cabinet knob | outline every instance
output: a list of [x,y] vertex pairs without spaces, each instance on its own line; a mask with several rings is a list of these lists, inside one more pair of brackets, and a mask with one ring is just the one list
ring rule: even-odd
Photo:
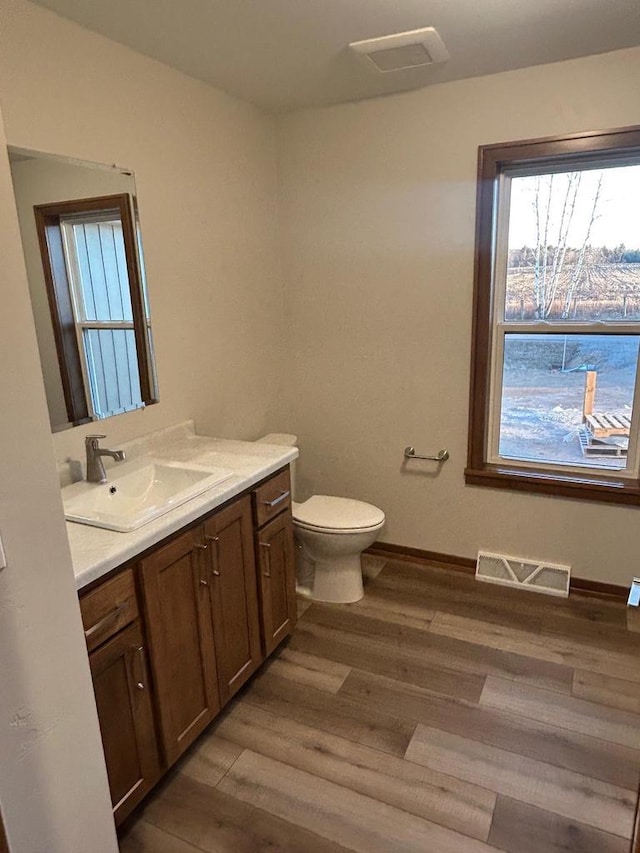
[[200,578],[200,584],[206,587],[207,586],[209,585],[208,581],[205,579]]
[[219,536],[215,535],[207,534],[205,534],[204,538],[209,542],[213,542],[217,543],[219,540]]
[[204,544],[196,543],[193,545],[193,549],[203,550],[207,550],[208,549],[208,545]]
[[136,686],[138,690],[142,690],[141,691],[145,690],[145,686],[143,682],[139,681]]
[[263,542],[260,541],[258,544],[262,547],[266,549],[270,549],[272,544]]
[[212,571],[212,575],[216,577],[219,577],[220,575],[220,571],[217,569],[213,569]]

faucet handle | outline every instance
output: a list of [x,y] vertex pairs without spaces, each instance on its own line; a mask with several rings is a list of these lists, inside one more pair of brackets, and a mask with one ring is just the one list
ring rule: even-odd
[[85,446],[88,453],[90,449],[96,451],[97,451],[99,447],[99,441],[107,437],[102,434],[92,434],[85,436]]

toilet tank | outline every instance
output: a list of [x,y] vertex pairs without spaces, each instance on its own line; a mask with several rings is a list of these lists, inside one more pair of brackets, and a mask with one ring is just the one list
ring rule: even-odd
[[[297,446],[297,436],[292,434],[276,433],[270,433],[258,439],[256,443],[265,443],[275,445],[291,447]],[[291,492],[292,500],[295,500],[296,494],[296,461],[290,462],[291,482]]]

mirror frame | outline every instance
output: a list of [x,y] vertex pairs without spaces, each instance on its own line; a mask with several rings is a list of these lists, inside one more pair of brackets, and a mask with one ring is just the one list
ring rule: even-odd
[[[12,145],[7,145],[20,223],[21,238],[27,261],[25,238],[27,233],[32,274],[27,270],[52,432],[92,423],[158,402],[159,398],[147,285],[134,174],[130,169]],[[123,286],[130,295],[131,311],[128,328],[132,330],[137,364],[136,376],[139,382],[138,405],[104,415],[94,414],[81,345],[77,338],[75,311],[63,246],[64,220],[74,215],[89,216],[103,212],[119,219],[122,227],[122,254],[128,280]],[[24,195],[18,195],[13,167],[22,160],[36,160],[105,173],[112,173],[130,180],[130,184],[112,185],[100,179],[95,187],[79,178],[72,200],[67,189],[73,189],[77,177],[71,172],[68,187],[64,183],[64,175],[55,178],[38,199],[37,184]],[[39,330],[45,329],[43,341],[48,342],[46,363],[43,359]],[[37,315],[32,287],[37,286],[39,311]],[[51,372],[51,387],[47,382],[47,369]],[[56,190],[56,180],[61,181],[59,194]],[[44,179],[48,185],[49,177],[45,170]]]

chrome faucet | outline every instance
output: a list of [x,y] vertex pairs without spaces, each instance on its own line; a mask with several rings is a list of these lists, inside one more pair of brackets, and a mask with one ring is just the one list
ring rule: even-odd
[[95,483],[103,483],[107,482],[107,477],[102,458],[104,456],[108,456],[117,461],[125,461],[125,452],[122,450],[112,450],[100,448],[99,441],[105,438],[105,435],[97,434],[95,435],[89,435],[85,437],[86,457],[86,478],[88,482]]

